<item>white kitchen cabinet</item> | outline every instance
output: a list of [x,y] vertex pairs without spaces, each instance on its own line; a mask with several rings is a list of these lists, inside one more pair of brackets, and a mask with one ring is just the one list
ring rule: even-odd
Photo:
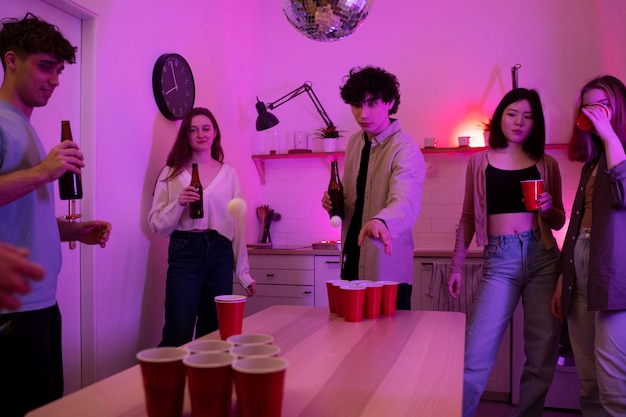
[[328,298],[326,286],[326,281],[334,279],[340,279],[340,255],[328,256],[316,256],[314,261],[315,281],[315,306],[323,306],[328,307]]
[[[256,288],[256,294],[246,299],[245,316],[250,315],[274,305],[292,305],[313,306],[315,302],[314,269],[313,256],[305,255],[249,255],[250,273],[257,283]],[[245,290],[236,282],[233,287],[235,294],[245,295]]]
[[[498,351],[495,364],[487,384],[483,399],[507,401],[510,399],[511,389],[511,326],[509,325],[504,335]],[[411,305],[413,310],[434,310],[433,301],[433,295],[431,295],[431,280],[433,277],[433,268],[435,263],[449,263],[451,258],[433,257],[414,257],[414,281],[413,285]],[[482,258],[474,258],[468,257],[465,261],[466,264],[478,264],[482,263]]]

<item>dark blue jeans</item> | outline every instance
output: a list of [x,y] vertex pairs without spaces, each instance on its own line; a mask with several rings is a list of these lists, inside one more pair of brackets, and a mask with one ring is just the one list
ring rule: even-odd
[[165,321],[160,346],[179,346],[192,340],[195,327],[195,336],[199,337],[219,329],[214,296],[232,294],[233,286],[234,255],[231,241],[213,230],[203,232],[188,232],[174,231],[170,237],[168,253],[168,267],[166,283],[165,312]]

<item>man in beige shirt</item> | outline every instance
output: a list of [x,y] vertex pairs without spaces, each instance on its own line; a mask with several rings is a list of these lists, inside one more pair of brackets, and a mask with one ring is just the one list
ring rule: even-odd
[[[346,82],[341,88],[341,97],[351,108],[353,115],[361,130],[352,135],[347,145],[343,177],[345,216],[342,223],[342,268],[341,275],[343,279],[392,280],[399,282],[397,309],[409,309],[413,275],[413,257],[414,249],[412,229],[419,214],[425,171],[424,160],[416,141],[400,128],[399,121],[390,117],[396,113],[400,102],[399,83],[394,75],[380,68],[368,67],[351,69]],[[324,193],[321,205],[329,211],[332,206],[328,193]]]

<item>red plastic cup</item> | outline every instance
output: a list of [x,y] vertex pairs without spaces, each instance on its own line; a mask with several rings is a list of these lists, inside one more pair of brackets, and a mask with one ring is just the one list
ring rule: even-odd
[[282,413],[282,406],[285,376],[288,363],[285,359],[276,357],[250,357],[236,360],[233,364],[235,386],[240,417],[280,417]]
[[345,285],[340,287],[342,303],[342,311],[345,321],[350,322],[360,322],[363,317],[365,293],[366,289],[365,285]]
[[264,344],[262,345],[239,345],[232,348],[230,353],[237,356],[238,358],[255,357],[267,357],[278,356],[281,350],[277,345]]
[[200,353],[188,356],[183,361],[186,367],[189,386],[189,392],[191,403],[191,417],[218,417],[231,415],[232,405],[233,372],[232,365],[237,357],[230,353]]
[[328,299],[328,303],[329,309],[331,314],[337,314],[336,301],[337,294],[339,287],[332,284],[344,284],[350,282],[346,280],[332,279],[334,280],[327,280],[326,283]]
[[337,280],[331,284],[333,287],[332,291],[334,292],[334,299],[335,311],[338,317],[343,317],[343,310],[342,295],[340,289],[341,285],[345,285],[350,281],[341,280]]
[[182,415],[185,383],[185,367],[182,360],[188,355],[188,351],[182,348],[170,347],[158,347],[140,351],[137,355],[140,365],[142,375],[147,413],[149,417],[174,417]]
[[382,296],[383,284],[374,282],[371,282],[365,285],[366,289],[365,294],[363,318],[375,319],[379,317],[381,309],[381,302]]
[[333,283],[340,280],[327,280],[326,283],[329,310],[331,314],[335,314],[336,313],[335,300],[335,293]]
[[231,336],[226,340],[237,346],[242,345],[264,345],[273,343],[274,337],[268,334],[254,333],[248,333],[246,334],[239,334]]
[[240,334],[242,333],[242,326],[246,297],[242,295],[221,295],[214,298],[216,304],[220,337],[224,340],[233,335]]
[[200,339],[188,343],[185,347],[189,352],[193,354],[198,353],[214,353],[229,352],[234,345],[233,343],[227,341],[215,339]]
[[381,315],[390,316],[394,315],[396,310],[397,292],[399,283],[395,281],[377,281],[375,282],[383,284],[381,299]]
[[[589,131],[593,126],[593,124],[589,118],[581,111],[578,116],[576,120],[576,124],[578,128],[585,131]],[[593,103],[585,106],[588,110],[595,107],[603,109],[608,119],[610,116],[610,112],[607,106],[601,103]]]
[[521,182],[526,210],[531,211],[538,210],[541,204],[537,201],[539,195],[543,193],[544,187],[544,180],[533,180],[521,181]]

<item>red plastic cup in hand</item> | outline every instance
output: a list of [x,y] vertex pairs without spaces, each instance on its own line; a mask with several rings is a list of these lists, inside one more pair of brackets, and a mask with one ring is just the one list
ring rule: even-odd
[[[576,120],[576,124],[578,128],[585,131],[589,131],[593,126],[593,124],[589,117],[581,111],[578,116]],[[603,104],[599,103],[595,103],[584,106],[590,110],[593,108],[602,108],[605,113],[607,118],[611,117],[610,116],[610,112],[607,106]]]
[[522,188],[526,210],[531,211],[538,210],[541,204],[538,201],[539,195],[543,193],[544,187],[544,180],[529,180],[525,181],[521,181]]

